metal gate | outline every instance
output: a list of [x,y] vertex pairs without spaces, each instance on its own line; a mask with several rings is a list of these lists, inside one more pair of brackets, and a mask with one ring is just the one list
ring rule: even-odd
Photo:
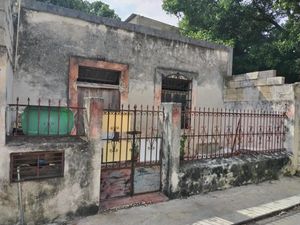
[[161,166],[162,132],[161,125],[164,120],[164,114],[163,109],[151,107],[135,106],[133,108],[121,106],[121,110],[109,109],[104,110],[102,133],[102,139],[103,143],[102,148],[101,165],[101,187],[100,200],[104,200],[121,197],[150,192],[160,191],[161,187]]

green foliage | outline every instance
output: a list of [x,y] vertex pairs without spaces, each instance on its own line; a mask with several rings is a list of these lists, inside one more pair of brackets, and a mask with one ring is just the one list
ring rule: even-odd
[[116,19],[120,20],[120,17],[116,14],[114,10],[110,9],[108,5],[98,0],[91,3],[87,1],[83,0],[37,0],[41,2],[49,3],[67,8],[78,10],[93,15],[107,17]]
[[299,79],[300,69],[300,5],[298,0],[163,0],[163,7],[167,12],[175,15],[181,18],[180,27],[183,33],[188,36],[194,38],[218,43],[234,47],[233,73],[238,74],[258,70],[276,69],[280,75],[284,75],[290,83]]

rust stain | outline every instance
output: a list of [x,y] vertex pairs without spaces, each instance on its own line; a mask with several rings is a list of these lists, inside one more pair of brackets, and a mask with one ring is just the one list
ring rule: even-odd
[[181,116],[180,109],[178,106],[176,106],[173,108],[172,115],[172,120],[174,124],[178,124],[180,127],[180,120]]

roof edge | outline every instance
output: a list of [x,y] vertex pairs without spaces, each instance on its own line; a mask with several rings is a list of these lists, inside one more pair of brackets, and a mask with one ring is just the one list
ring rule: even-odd
[[98,24],[102,24],[110,27],[117,28],[137,33],[143,34],[173,41],[177,41],[196,46],[209,49],[218,50],[223,50],[231,52],[233,48],[223,45],[221,45],[205,41],[197,40],[180,35],[159,30],[143,26],[120,21],[115,19],[97,16],[90,15],[86,13],[76,10],[66,8],[47,3],[40,2],[33,0],[23,0],[22,7],[30,10],[44,12],[53,14],[65,17],[68,17],[85,21]]
[[138,14],[132,13],[128,18],[123,21],[126,22],[127,22],[127,23],[137,16],[138,16]]

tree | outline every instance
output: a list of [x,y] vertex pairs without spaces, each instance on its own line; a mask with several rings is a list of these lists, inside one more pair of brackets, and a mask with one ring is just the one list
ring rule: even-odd
[[211,41],[228,45],[234,47],[233,73],[237,74],[257,70],[276,69],[280,75],[284,75],[289,83],[299,79],[300,69],[300,6],[298,0],[163,0],[163,8],[168,12],[174,14],[181,18],[179,26],[184,34],[194,38]]
[[49,3],[67,8],[73,9],[85,12],[92,15],[107,17],[116,19],[120,20],[120,17],[116,14],[114,10],[109,8],[109,5],[106,4],[98,0],[91,3],[87,1],[83,0],[39,0],[37,1]]

